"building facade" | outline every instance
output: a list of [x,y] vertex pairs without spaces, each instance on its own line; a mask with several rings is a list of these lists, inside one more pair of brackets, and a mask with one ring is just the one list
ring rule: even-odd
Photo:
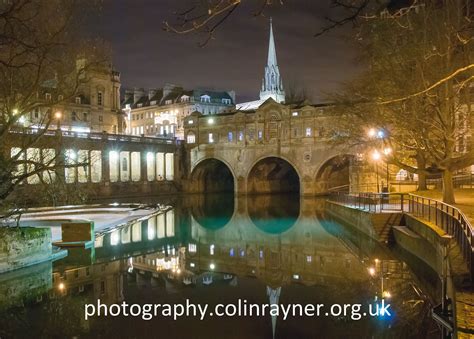
[[[92,132],[104,132],[114,134],[122,133],[122,113],[120,109],[120,73],[115,70],[111,65],[89,70],[84,76],[89,79],[80,84],[76,94],[73,98],[67,99],[63,99],[61,95],[54,93],[54,89],[49,90],[45,87],[40,99],[45,101],[58,102],[52,109],[50,128],[66,131],[85,133]],[[40,128],[47,120],[46,115],[51,113],[47,112],[51,108],[34,110],[24,122],[25,127]]]
[[179,139],[184,139],[184,127],[183,122],[185,117],[196,111],[204,115],[211,115],[229,111],[235,109],[235,93],[231,91],[201,90],[201,89],[186,90],[179,86],[170,84],[166,84],[163,88],[146,90],[142,89],[126,90],[124,99],[122,103],[122,107],[125,114],[126,124],[126,133],[134,135],[156,136],[161,137],[175,137]]

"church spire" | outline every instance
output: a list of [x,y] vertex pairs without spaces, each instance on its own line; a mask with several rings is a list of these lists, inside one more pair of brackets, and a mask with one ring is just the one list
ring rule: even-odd
[[276,51],[272,24],[272,20],[270,17],[270,30],[268,51],[268,55],[267,64],[265,68],[265,72],[262,85],[262,89],[260,93],[260,99],[265,100],[271,97],[274,100],[280,103],[285,101],[285,94],[277,62]]
[[273,33],[272,22],[272,18],[270,18],[270,31],[269,44],[268,57],[267,66],[277,66],[277,62],[276,51]]

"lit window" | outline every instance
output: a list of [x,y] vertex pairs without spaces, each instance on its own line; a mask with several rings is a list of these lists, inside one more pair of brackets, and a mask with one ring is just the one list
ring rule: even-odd
[[240,252],[240,256],[243,257],[245,256],[245,250],[242,249]]
[[308,256],[310,255],[306,256],[306,260],[308,263],[312,262],[312,256]]
[[191,125],[195,122],[193,120],[189,120],[188,123],[190,125]]
[[233,132],[228,132],[228,141],[231,142],[233,141]]
[[97,94],[97,104],[100,106],[104,105],[103,104],[103,94],[100,90]]
[[140,103],[136,105],[138,106],[136,107],[140,108],[144,105],[141,103]]
[[79,96],[78,95],[75,99],[75,103],[77,104],[81,104],[81,97]]
[[214,255],[215,253],[215,246],[216,245],[212,244],[210,246],[210,255]]
[[209,133],[208,137],[209,143],[213,143],[215,142],[214,138],[213,133]]
[[244,137],[244,135],[243,131],[239,131],[238,139],[239,141],[243,141]]
[[103,122],[103,117],[104,116],[100,115],[98,117],[99,122]]
[[234,248],[231,248],[229,252],[229,255],[232,257],[234,257]]
[[206,95],[202,95],[204,96],[201,96],[201,102],[210,103],[210,96]]
[[300,279],[300,276],[298,274],[294,274],[293,277],[293,279],[298,280]]
[[231,103],[231,100],[227,98],[223,98],[225,99],[222,99],[222,103],[228,105],[232,104]]
[[261,140],[262,140],[263,136],[263,131],[259,130],[258,133],[258,139]]
[[192,243],[191,242],[188,246],[188,251],[191,253],[196,253],[197,249],[197,245]]
[[166,100],[165,103],[165,105],[169,105],[172,104],[172,100],[168,99],[170,100]]
[[312,131],[311,127],[307,127],[306,130],[306,131],[305,133],[306,137],[310,137],[312,135]]
[[194,144],[195,142],[195,138],[196,140],[195,134],[193,132],[189,132],[187,136],[187,143],[190,144]]
[[292,116],[297,116],[300,114],[297,112],[292,112]]
[[264,255],[264,254],[263,250],[260,250],[259,253],[259,258],[262,259],[263,259]]

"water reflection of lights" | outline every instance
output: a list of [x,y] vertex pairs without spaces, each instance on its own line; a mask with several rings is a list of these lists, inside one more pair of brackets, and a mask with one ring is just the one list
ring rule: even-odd
[[112,246],[118,245],[118,244],[120,240],[120,231],[118,230],[114,230],[111,234],[111,236],[110,241]]

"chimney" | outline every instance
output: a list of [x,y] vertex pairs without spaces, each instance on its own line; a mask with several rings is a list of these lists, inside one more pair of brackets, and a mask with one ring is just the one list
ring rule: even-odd
[[136,103],[139,99],[145,95],[145,92],[143,88],[134,88],[133,97],[133,103]]
[[148,92],[148,99],[151,100],[156,94],[157,90],[155,89],[149,89]]
[[227,93],[232,99],[232,104],[235,105],[236,101],[236,94],[234,90],[230,90],[232,91],[227,91]]
[[174,84],[166,83],[164,87],[163,88],[163,98],[164,98],[172,92],[178,89],[182,89],[181,86],[180,86]]

